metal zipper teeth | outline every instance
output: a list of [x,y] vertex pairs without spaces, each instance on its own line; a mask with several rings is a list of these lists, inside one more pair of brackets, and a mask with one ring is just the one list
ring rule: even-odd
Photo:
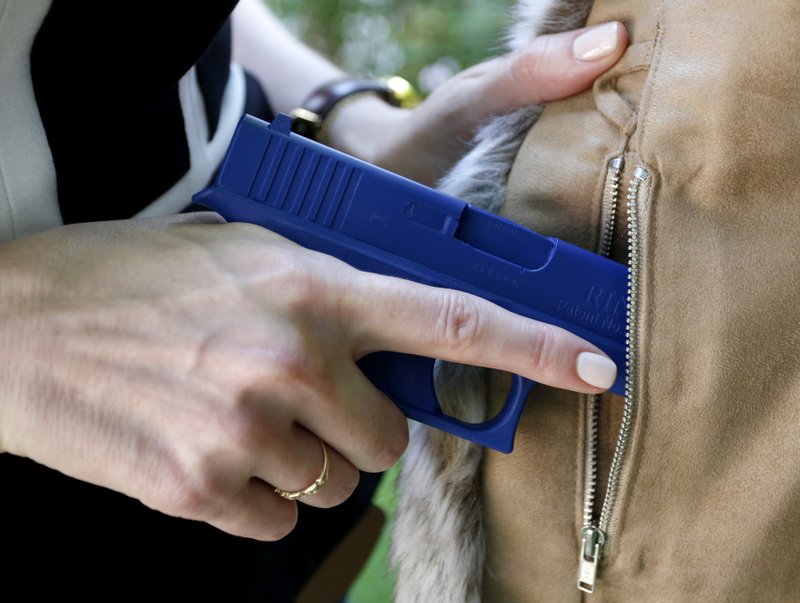
[[622,421],[610,469],[607,490],[598,525],[599,529],[607,534],[613,510],[617,499],[621,470],[629,448],[636,407],[635,394],[638,382],[639,335],[637,325],[639,313],[641,261],[641,233],[639,219],[639,201],[644,192],[642,188],[650,178],[649,171],[637,166],[629,183],[627,198],[628,237],[628,262],[629,266],[626,332],[626,356],[627,374]]
[[[628,368],[622,421],[609,472],[606,494],[597,524],[593,524],[593,509],[596,490],[596,471],[592,483],[587,483],[580,554],[578,589],[589,594],[594,592],[598,567],[607,538],[611,517],[617,498],[621,470],[628,451],[636,407],[634,394],[638,377],[637,369],[638,353],[638,333],[636,328],[639,305],[640,246],[641,241],[638,214],[639,200],[642,194],[642,185],[649,180],[649,172],[637,166],[629,183],[626,206],[628,221],[628,306],[626,318],[626,363]],[[593,458],[586,460],[586,467],[596,469],[597,445],[597,422],[593,416],[587,419],[587,446],[590,440],[592,445],[586,452]],[[599,412],[599,400],[590,401],[586,410],[594,415]],[[607,220],[605,226],[613,231],[613,221]],[[613,191],[613,185],[606,188]]]
[[616,218],[616,209],[619,199],[619,188],[621,172],[624,165],[624,161],[622,157],[616,157],[610,161],[608,167],[601,211],[601,223],[603,226],[601,233],[600,243],[598,247],[598,253],[607,257],[610,253]]
[[[598,433],[600,403],[599,396],[591,395],[587,396],[586,409],[585,438],[583,528],[591,526],[594,520],[594,511],[597,486],[597,456],[599,432]],[[616,208],[619,201],[620,177],[624,162],[622,157],[616,157],[609,162],[606,177],[601,212],[601,220],[602,228],[598,252],[606,257],[610,254],[616,218]]]
[[584,464],[584,495],[583,518],[582,527],[590,527],[594,519],[594,510],[598,479],[597,472],[597,463],[599,412],[599,395],[588,395],[586,399],[585,447]]

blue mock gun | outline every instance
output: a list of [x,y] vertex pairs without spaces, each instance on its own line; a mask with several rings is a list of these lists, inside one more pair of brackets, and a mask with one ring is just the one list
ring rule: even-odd
[[[624,394],[627,270],[623,265],[555,238],[547,238],[506,219],[290,132],[291,119],[281,114],[271,124],[247,115],[241,119],[214,184],[194,196],[194,201],[221,214],[228,221],[258,224],[310,249],[332,255],[361,270],[399,277],[429,285],[454,289],[477,295],[513,312],[562,327],[600,347],[620,368],[611,392]],[[443,413],[438,401],[433,376],[435,359],[386,351],[371,354],[359,360],[359,366],[373,384],[395,402],[408,417],[501,452],[510,452],[524,404],[534,382],[515,375],[504,407],[495,417],[481,424],[466,423]]]

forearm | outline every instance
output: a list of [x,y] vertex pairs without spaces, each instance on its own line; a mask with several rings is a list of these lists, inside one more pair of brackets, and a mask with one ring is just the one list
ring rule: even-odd
[[[590,28],[540,37],[515,52],[474,66],[460,73],[431,94],[420,107],[412,111],[399,109],[372,97],[361,97],[342,106],[328,121],[328,143],[336,148],[428,185],[434,185],[469,148],[477,129],[491,116],[569,96],[590,87],[594,79],[618,60],[627,44],[627,33],[620,23],[612,22]],[[260,0],[242,0],[234,13],[234,58],[260,80],[276,111],[289,112],[300,105],[315,88],[344,74],[339,68],[292,36]]]
[[[300,105],[317,87],[346,74],[327,59],[297,39],[266,6],[262,0],[241,0],[233,15],[233,59],[256,77],[266,92],[274,111],[288,113]],[[376,98],[361,98],[340,113],[331,128],[329,145],[373,163],[382,163],[376,152],[376,132],[386,134],[405,112],[397,109]]]
[[344,75],[342,71],[321,55],[305,45],[289,32],[276,16],[270,12],[262,0],[241,0],[232,16],[233,36],[233,59],[256,77],[266,91],[274,110],[278,112],[288,112],[298,106],[319,85]]

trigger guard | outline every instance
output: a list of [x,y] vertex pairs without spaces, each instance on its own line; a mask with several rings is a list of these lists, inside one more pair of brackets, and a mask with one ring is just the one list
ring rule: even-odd
[[444,364],[437,360],[425,357],[389,352],[376,352],[361,359],[357,364],[374,385],[392,400],[408,418],[468,440],[479,445],[507,453],[513,449],[514,436],[527,398],[535,383],[527,379],[514,374],[510,391],[500,412],[494,417],[482,423],[469,423],[445,414],[438,400],[434,382]]

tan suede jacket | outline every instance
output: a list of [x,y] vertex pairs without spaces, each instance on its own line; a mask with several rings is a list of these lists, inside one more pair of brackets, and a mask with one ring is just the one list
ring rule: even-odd
[[[397,601],[578,602],[800,602],[800,1],[598,0],[594,3],[561,1],[551,9],[562,14],[587,10],[589,24],[618,19],[627,25],[632,43],[621,61],[587,92],[547,106],[526,133],[514,157],[500,213],[539,232],[558,237],[627,262],[630,272],[628,396],[589,397],[538,387],[529,399],[511,455],[468,449],[418,428],[403,474],[401,508],[395,533],[394,558],[399,567]],[[504,377],[489,378],[490,406],[497,408],[504,398]],[[428,535],[413,534],[420,523]]]

